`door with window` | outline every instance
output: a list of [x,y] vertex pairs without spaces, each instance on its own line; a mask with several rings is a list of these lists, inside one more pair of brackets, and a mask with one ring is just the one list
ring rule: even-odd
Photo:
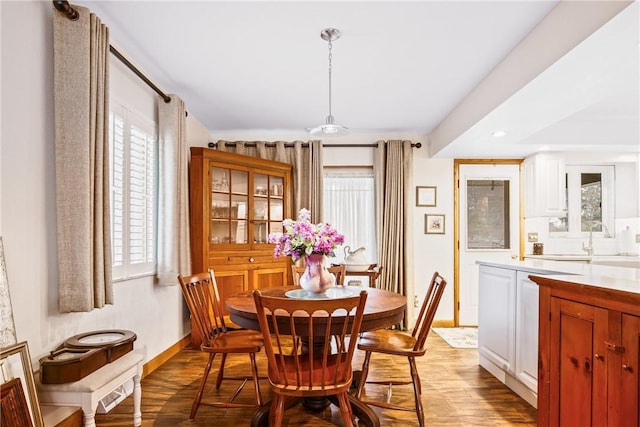
[[457,299],[457,326],[476,326],[478,315],[478,260],[502,262],[519,257],[520,247],[520,163],[516,161],[495,162],[495,163],[456,163],[458,180],[457,192],[458,208],[458,259],[456,275]]

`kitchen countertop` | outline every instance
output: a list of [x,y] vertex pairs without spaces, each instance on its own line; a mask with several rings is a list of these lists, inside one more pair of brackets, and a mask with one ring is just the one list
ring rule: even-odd
[[602,264],[607,265],[607,263],[611,263],[616,266],[621,266],[625,264],[629,267],[636,268],[640,268],[640,256],[636,255],[598,255],[576,254],[546,254],[542,255],[524,255],[524,259],[540,259],[560,261],[570,261],[587,262],[597,264]]
[[583,262],[559,261],[543,259],[526,259],[522,261],[518,260],[498,261],[477,261],[478,264],[507,268],[518,269],[518,270],[541,274],[564,274],[593,276],[608,277],[640,281],[640,269],[634,268],[624,268],[601,265],[591,264]]
[[[612,277],[600,276],[564,275],[544,275],[545,280],[551,279],[557,281],[564,282],[584,287],[598,288],[631,294],[640,295],[640,280],[624,279]],[[536,276],[534,273],[530,276]]]
[[477,264],[503,268],[507,268],[532,273],[532,275],[550,275],[555,279],[587,286],[593,286],[625,292],[640,293],[640,268],[624,268],[600,265],[594,265],[582,262],[560,261],[541,259],[524,259],[526,260],[492,261],[477,261]]

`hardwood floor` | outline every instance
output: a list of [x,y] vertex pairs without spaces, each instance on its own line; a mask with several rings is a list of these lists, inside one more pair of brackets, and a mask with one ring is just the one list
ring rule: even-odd
[[[417,360],[422,383],[426,426],[536,426],[536,410],[478,365],[478,354],[476,349],[453,349],[434,333],[429,336],[427,354]],[[193,423],[187,419],[207,356],[202,352],[190,349],[185,349],[142,380],[142,410],[143,426],[249,426],[253,409],[223,409],[201,406]],[[332,406],[319,413],[309,413],[300,406],[286,410],[284,426],[319,426],[342,425],[338,409]],[[408,364],[406,360],[374,355],[372,359],[369,380],[391,377],[408,379]],[[97,426],[131,426],[133,398],[129,397],[108,414],[96,415]],[[382,426],[418,426],[416,413],[373,408],[379,414]],[[226,374],[249,374],[248,357],[230,357],[227,362]],[[414,403],[411,385],[394,388],[393,401],[400,401],[410,406]],[[253,388],[249,382],[237,400],[250,402],[253,398]],[[230,396],[238,382],[223,383],[220,394],[225,397]],[[214,387],[216,368],[212,372],[203,400],[216,391]],[[381,396],[385,391],[379,386],[367,385],[365,391],[370,396]],[[271,393],[266,379],[260,382],[263,398],[270,399]],[[266,361],[260,352],[258,363],[260,376],[266,374]],[[357,354],[354,359],[354,369],[360,368],[363,354]]]

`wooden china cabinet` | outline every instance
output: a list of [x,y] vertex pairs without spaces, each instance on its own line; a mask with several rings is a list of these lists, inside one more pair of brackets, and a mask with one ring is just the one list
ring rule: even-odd
[[[288,282],[290,273],[290,261],[287,257],[273,258],[274,245],[266,243],[269,233],[282,232],[282,219],[291,217],[291,165],[283,163],[199,147],[192,147],[190,169],[190,215],[192,263],[192,270],[195,274],[213,267],[223,305],[228,296],[245,291],[285,286]],[[196,328],[192,328],[192,344],[200,346],[200,337],[195,335]]]

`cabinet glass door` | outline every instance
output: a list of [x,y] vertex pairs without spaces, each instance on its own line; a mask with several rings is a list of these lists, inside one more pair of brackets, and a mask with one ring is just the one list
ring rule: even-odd
[[211,209],[210,244],[246,244],[248,232],[247,228],[248,208],[248,172],[216,167],[212,167],[210,172],[212,181],[211,190]]
[[268,235],[275,232],[282,232],[282,222],[284,218],[284,181],[283,177],[264,174],[254,174],[253,185],[253,233],[253,243],[262,244],[267,243]]
[[269,203],[269,233],[280,233],[283,231],[282,222],[284,219],[284,187],[283,178],[271,176],[269,180],[270,182],[269,192],[270,196]]

